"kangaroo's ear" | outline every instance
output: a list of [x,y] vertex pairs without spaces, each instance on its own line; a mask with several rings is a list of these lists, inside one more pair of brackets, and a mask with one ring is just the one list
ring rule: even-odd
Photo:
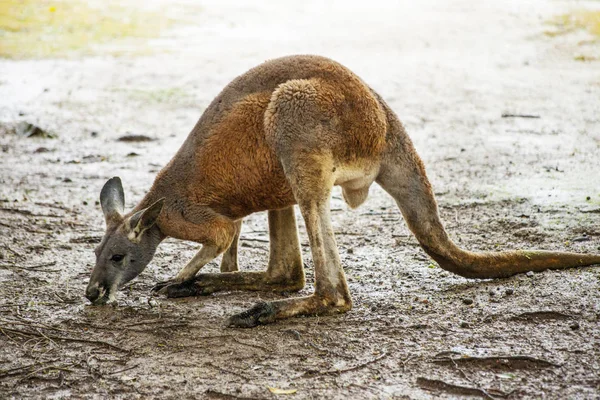
[[100,196],[100,201],[107,225],[112,222],[116,222],[122,219],[121,215],[124,210],[124,193],[120,177],[113,177],[106,182],[101,191]]
[[128,238],[134,242],[139,242],[140,239],[143,233],[154,225],[163,207],[165,199],[161,198],[150,206],[135,213],[129,220],[129,230]]

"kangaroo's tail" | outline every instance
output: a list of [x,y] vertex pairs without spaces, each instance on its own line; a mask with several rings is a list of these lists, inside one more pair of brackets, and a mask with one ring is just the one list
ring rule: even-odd
[[440,220],[436,202],[422,162],[416,153],[412,144],[394,113],[385,105],[388,116],[388,138],[389,148],[384,157],[377,181],[396,201],[409,227],[416,237],[423,249],[444,269],[468,278],[494,278],[507,277],[518,273],[600,264],[600,255],[590,255],[562,252],[540,251],[517,251],[476,253],[463,250],[450,240]]

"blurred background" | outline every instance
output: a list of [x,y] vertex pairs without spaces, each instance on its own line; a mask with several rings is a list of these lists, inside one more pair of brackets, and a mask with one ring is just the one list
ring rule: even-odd
[[[226,317],[258,301],[290,297],[274,293],[226,293],[194,299],[150,299],[149,292],[154,283],[170,279],[199,250],[197,244],[167,239],[148,268],[118,294],[119,307],[91,307],[83,296],[95,260],[93,250],[104,234],[104,221],[97,197],[108,177],[121,176],[128,210],[136,205],[186,137],[207,105],[233,78],[268,59],[302,52],[327,56],[349,67],[375,89],[399,115],[426,165],[446,225],[453,240],[470,250],[557,249],[584,253],[600,252],[600,1],[548,0],[301,1],[145,0],[0,0],[0,398],[73,397],[264,399],[281,389],[295,391],[294,399],[452,398],[475,395],[485,398],[597,398],[600,363],[600,275],[596,267],[515,276],[504,280],[468,281],[441,269],[425,255],[407,228],[393,200],[374,184],[368,202],[351,212],[335,189],[332,200],[332,221],[355,307],[348,314],[294,319],[248,331],[221,328]],[[268,262],[268,235],[265,212],[245,218],[240,243],[240,269],[261,271]],[[297,216],[308,283],[300,295],[311,294],[313,269],[303,221]],[[202,271],[218,272],[218,259]]]
[[[347,65],[383,96],[403,120],[425,159],[431,161],[462,156],[503,170],[481,176],[482,192],[507,192],[543,198],[568,195],[548,193],[548,184],[530,185],[531,174],[546,175],[544,170],[529,172],[524,184],[503,158],[518,152],[533,163],[545,162],[548,170],[565,169],[556,162],[569,163],[568,154],[581,151],[579,145],[596,150],[598,145],[600,3],[596,1],[346,1],[271,1],[249,4],[232,1],[80,1],[0,0],[0,120],[7,122],[25,120],[52,131],[67,141],[77,139],[78,153],[127,133],[144,133],[166,139],[156,162],[162,165],[176,149],[208,103],[234,77],[265,60],[289,54],[309,53],[327,56]],[[443,191],[458,189],[473,177],[455,161],[456,182],[440,182]],[[579,170],[559,185],[572,193],[586,183]],[[502,114],[534,114],[542,119],[501,119]],[[494,153],[493,160],[481,160],[477,153],[466,150],[484,148]],[[511,178],[507,184],[499,184],[498,178]]]

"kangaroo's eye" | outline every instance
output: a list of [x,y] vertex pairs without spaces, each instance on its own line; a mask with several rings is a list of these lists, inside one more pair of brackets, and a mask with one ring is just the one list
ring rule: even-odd
[[115,262],[119,262],[123,260],[124,256],[125,255],[116,254],[112,256],[110,260]]

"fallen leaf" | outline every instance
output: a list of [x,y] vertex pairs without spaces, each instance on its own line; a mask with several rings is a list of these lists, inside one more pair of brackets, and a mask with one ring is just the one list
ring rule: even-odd
[[501,379],[514,379],[515,377],[515,375],[510,373],[506,373],[502,374],[497,374],[496,376]]
[[281,388],[268,387],[269,391],[274,394],[293,394],[297,392],[297,389],[279,389]]

